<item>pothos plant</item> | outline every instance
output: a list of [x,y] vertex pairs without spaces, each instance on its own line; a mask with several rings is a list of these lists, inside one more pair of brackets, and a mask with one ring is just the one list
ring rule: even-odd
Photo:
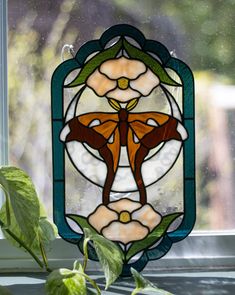
[[[45,286],[46,294],[51,295],[70,295],[101,294],[101,290],[95,281],[86,273],[86,269],[88,261],[88,244],[92,243],[95,249],[105,276],[106,284],[105,289],[107,289],[113,282],[117,280],[122,271],[123,261],[123,254],[117,245],[87,228],[84,229],[84,235],[83,246],[84,256],[83,263],[75,262],[72,270],[63,268],[52,271],[49,266],[47,257],[47,253],[51,241],[57,237],[57,228],[55,224],[48,219],[43,205],[40,201],[38,197],[33,183],[29,176],[22,170],[18,168],[10,166],[0,167],[0,187],[4,193],[5,197],[5,201],[0,210],[0,225],[3,233],[6,239],[15,246],[29,253],[41,269],[50,273],[47,279]],[[140,292],[152,291],[156,294],[161,294],[170,295],[170,293],[160,289],[144,278],[134,269],[131,269],[136,287],[131,294],[134,295]],[[0,286],[0,294],[8,295],[12,294],[4,287]],[[94,288],[91,289],[87,287],[87,282]]]

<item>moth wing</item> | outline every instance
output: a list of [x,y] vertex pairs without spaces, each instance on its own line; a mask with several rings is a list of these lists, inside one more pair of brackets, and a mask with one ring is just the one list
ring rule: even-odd
[[157,112],[144,112],[142,113],[137,113],[129,114],[129,120],[128,120],[130,123],[135,121],[139,121],[148,125],[150,124],[146,123],[152,119],[158,124],[156,125],[162,125],[168,120],[170,116],[169,115]]
[[118,121],[118,115],[117,113],[113,113],[95,112],[91,112],[93,113],[89,113],[83,114],[78,116],[79,121],[84,125],[87,126],[89,126],[93,121],[98,120],[102,123],[109,121],[119,122]]
[[[106,140],[106,145],[112,155],[112,159],[111,159],[113,171],[116,172],[118,166],[120,151],[120,137],[118,127],[118,115],[115,113],[102,113],[96,112],[98,113],[92,113],[86,114],[79,116],[79,121],[99,134],[103,136]],[[110,158],[110,154],[104,151],[102,152],[102,156],[106,162],[108,157],[109,158]]]
[[156,112],[151,112],[147,113],[131,114],[130,116],[129,123],[130,127],[143,145],[150,149],[155,147],[162,142],[167,141],[171,139],[174,139],[182,141],[187,138],[187,132],[182,123],[173,117],[169,115]]
[[112,154],[113,160],[113,167],[114,173],[115,173],[118,167],[120,154],[120,136],[118,128],[116,128],[109,139],[108,144],[107,142],[107,147],[108,147]]
[[140,147],[140,142],[137,136],[134,132],[132,128],[129,128],[128,133],[127,144],[127,148],[128,156],[131,168],[134,173],[135,168],[135,164],[136,154],[138,150]]

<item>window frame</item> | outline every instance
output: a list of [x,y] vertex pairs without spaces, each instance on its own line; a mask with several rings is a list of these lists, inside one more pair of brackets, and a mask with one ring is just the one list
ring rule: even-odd
[[[197,269],[231,269],[235,267],[235,232],[230,231],[206,232],[195,231],[182,241],[173,245],[170,251],[160,260],[149,262],[145,270],[155,272],[164,270]],[[8,165],[8,98],[7,73],[7,0],[2,0],[0,3],[0,99],[0,116],[1,120],[0,129],[0,136],[5,140],[0,140],[0,165]],[[39,271],[38,266],[28,254],[10,245],[6,239],[0,237],[0,272],[5,271]],[[48,257],[51,268],[64,267],[71,267],[74,260],[83,258],[76,245],[63,241],[60,237],[56,241],[52,242],[50,251]],[[91,262],[88,269],[96,272],[100,270],[98,262]],[[4,197],[0,195],[0,206]]]
[[0,155],[0,164],[5,166],[8,162],[8,104],[7,69],[7,34],[8,30],[7,23],[8,20],[7,15],[7,2],[8,1],[4,0],[0,2],[0,60],[0,98],[1,96],[0,103],[1,112],[0,121],[1,119],[0,128],[0,136],[1,134],[0,147],[1,152]]
[[[8,38],[7,37],[8,28],[7,5],[7,0],[2,0],[4,1],[0,1],[0,165],[2,166],[8,164],[8,85],[7,64],[7,43]],[[3,194],[0,190],[0,208],[3,201]],[[1,228],[0,230],[0,239],[1,237]]]

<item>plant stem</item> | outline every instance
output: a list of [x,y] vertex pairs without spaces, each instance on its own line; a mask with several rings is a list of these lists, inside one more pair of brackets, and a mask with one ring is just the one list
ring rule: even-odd
[[134,295],[138,293],[138,289],[135,288],[131,293],[131,295]]
[[89,238],[85,238],[83,244],[84,259],[83,266],[83,270],[85,273],[86,266],[87,268],[88,256],[88,243],[90,239]]
[[15,241],[29,253],[41,268],[45,267],[44,266],[42,262],[40,260],[28,246],[19,238],[13,233],[10,229],[6,228],[5,224],[0,220],[0,226],[4,228],[4,231],[8,233]]
[[93,280],[86,274],[78,271],[78,273],[84,276],[85,278],[86,279],[87,279],[96,290],[98,295],[101,295],[101,290],[100,289],[94,280]]
[[135,295],[141,290],[136,288],[132,291],[131,295]]
[[48,272],[49,272],[53,271],[49,268],[48,264],[48,261],[44,247],[41,241],[40,236],[39,239],[39,243],[41,254],[45,267]]

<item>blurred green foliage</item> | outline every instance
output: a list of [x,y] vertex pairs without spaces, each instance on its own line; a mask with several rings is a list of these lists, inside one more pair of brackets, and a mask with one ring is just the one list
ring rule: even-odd
[[[186,0],[145,0],[110,0],[73,1],[67,0],[47,1],[25,0],[21,1],[11,0],[9,4],[9,86],[10,108],[10,152],[12,164],[24,168],[31,176],[50,213],[52,210],[51,165],[50,88],[51,76],[56,67],[61,61],[61,50],[64,44],[73,44],[76,52],[84,41],[99,37],[102,32],[111,25],[119,23],[129,23],[141,29],[147,38],[155,39],[161,42],[178,57],[182,59],[195,71],[208,74],[198,74],[196,81],[197,107],[197,138],[198,204],[198,229],[214,229],[208,217],[210,213],[211,187],[216,180],[211,173],[208,162],[210,152],[208,147],[210,143],[210,127],[211,123],[208,118],[207,92],[210,86],[203,88],[201,82],[234,84],[235,80],[234,70],[235,66],[235,29],[235,0],[200,0],[196,1]],[[91,187],[81,180],[78,195],[90,195]],[[72,197],[73,193],[70,189],[68,195],[69,205],[75,211],[79,208],[78,199]],[[76,172],[70,171],[70,182],[77,186]],[[69,53],[65,58],[70,58]],[[204,93],[199,89],[205,89]]]
[[[169,19],[173,24],[173,30],[179,30],[175,32],[182,36],[183,44],[180,44],[181,49],[185,51],[185,60],[195,71],[209,70],[213,72],[217,75],[222,75],[228,77],[231,83],[235,81],[234,69],[235,65],[235,42],[233,42],[235,35],[235,0],[197,0],[199,1],[183,0],[179,1],[175,0],[169,1],[149,0],[145,1],[137,0],[113,0],[118,6],[127,9],[131,9],[132,13],[140,16],[145,19],[145,23],[151,23],[152,19],[160,16],[159,21],[164,21],[163,16]],[[161,24],[156,22],[156,27],[161,29]]]

